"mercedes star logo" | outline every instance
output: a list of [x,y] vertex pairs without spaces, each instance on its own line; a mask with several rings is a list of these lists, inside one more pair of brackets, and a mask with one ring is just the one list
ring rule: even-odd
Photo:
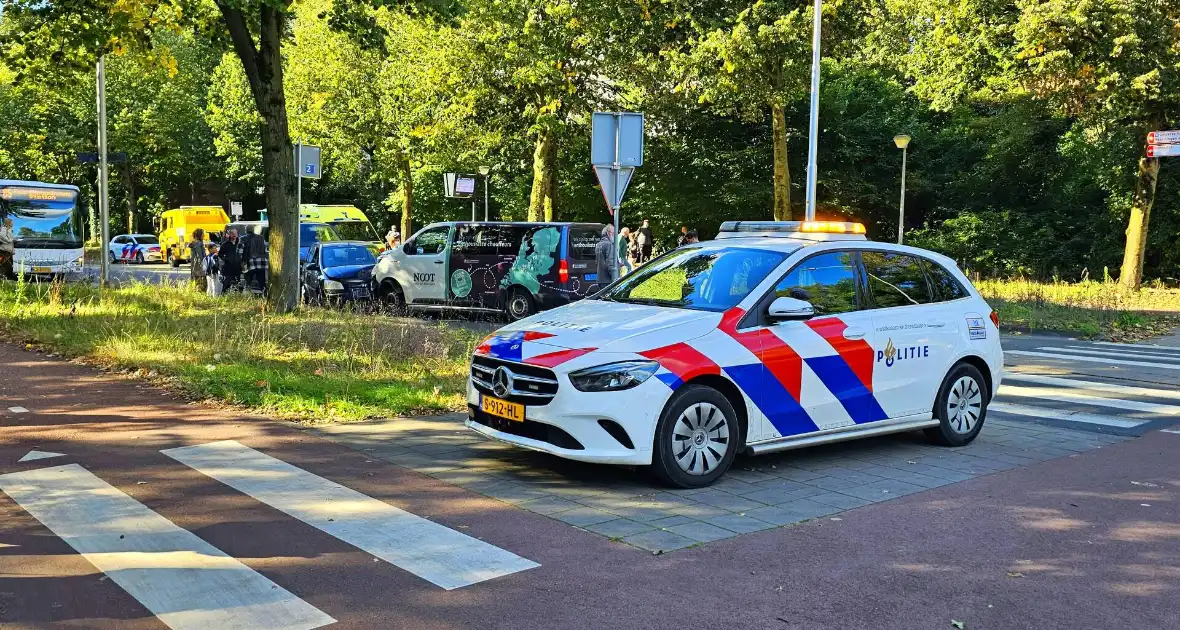
[[513,373],[505,367],[501,366],[495,370],[492,381],[494,394],[499,397],[506,397],[513,388]]

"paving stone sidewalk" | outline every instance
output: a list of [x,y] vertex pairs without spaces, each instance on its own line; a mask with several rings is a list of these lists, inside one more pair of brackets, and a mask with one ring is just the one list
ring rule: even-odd
[[720,481],[709,488],[688,490],[663,488],[641,469],[578,463],[488,440],[463,427],[463,416],[457,414],[322,426],[308,430],[375,457],[648,551],[668,551],[779,526],[785,526],[984,475],[1087,451],[1129,438],[990,419],[978,439],[966,447],[952,449],[929,444],[919,431],[756,457],[741,457]]

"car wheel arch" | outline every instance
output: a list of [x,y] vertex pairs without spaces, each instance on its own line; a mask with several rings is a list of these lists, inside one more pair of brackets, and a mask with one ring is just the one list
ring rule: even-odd
[[961,357],[953,363],[947,371],[948,375],[958,364],[968,364],[976,368],[984,378],[989,396],[995,396],[994,383],[994,376],[989,365],[984,358],[978,355],[969,354]]

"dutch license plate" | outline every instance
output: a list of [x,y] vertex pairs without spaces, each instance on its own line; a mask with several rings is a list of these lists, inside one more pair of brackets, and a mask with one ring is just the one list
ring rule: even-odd
[[589,274],[585,274],[583,278],[587,281],[596,281],[597,279],[597,274],[595,273],[591,273]]
[[51,273],[51,268],[43,266],[34,266],[33,269],[33,273],[42,273],[46,274]]
[[491,396],[481,395],[481,410],[489,414],[519,422],[523,422],[525,409],[524,405],[503,400]]

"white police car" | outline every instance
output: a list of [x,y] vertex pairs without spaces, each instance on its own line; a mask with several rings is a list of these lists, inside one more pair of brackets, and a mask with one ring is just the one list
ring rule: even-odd
[[762,453],[921,428],[935,441],[949,445],[969,444],[981,430],[989,401],[999,387],[1003,368],[997,316],[950,259],[923,249],[867,241],[861,224],[826,222],[727,222],[717,240],[672,250],[588,299],[527,318],[494,333],[479,345],[471,361],[468,427],[498,440],[580,461],[648,465],[665,481],[683,487],[707,486],[723,474],[739,452]]

